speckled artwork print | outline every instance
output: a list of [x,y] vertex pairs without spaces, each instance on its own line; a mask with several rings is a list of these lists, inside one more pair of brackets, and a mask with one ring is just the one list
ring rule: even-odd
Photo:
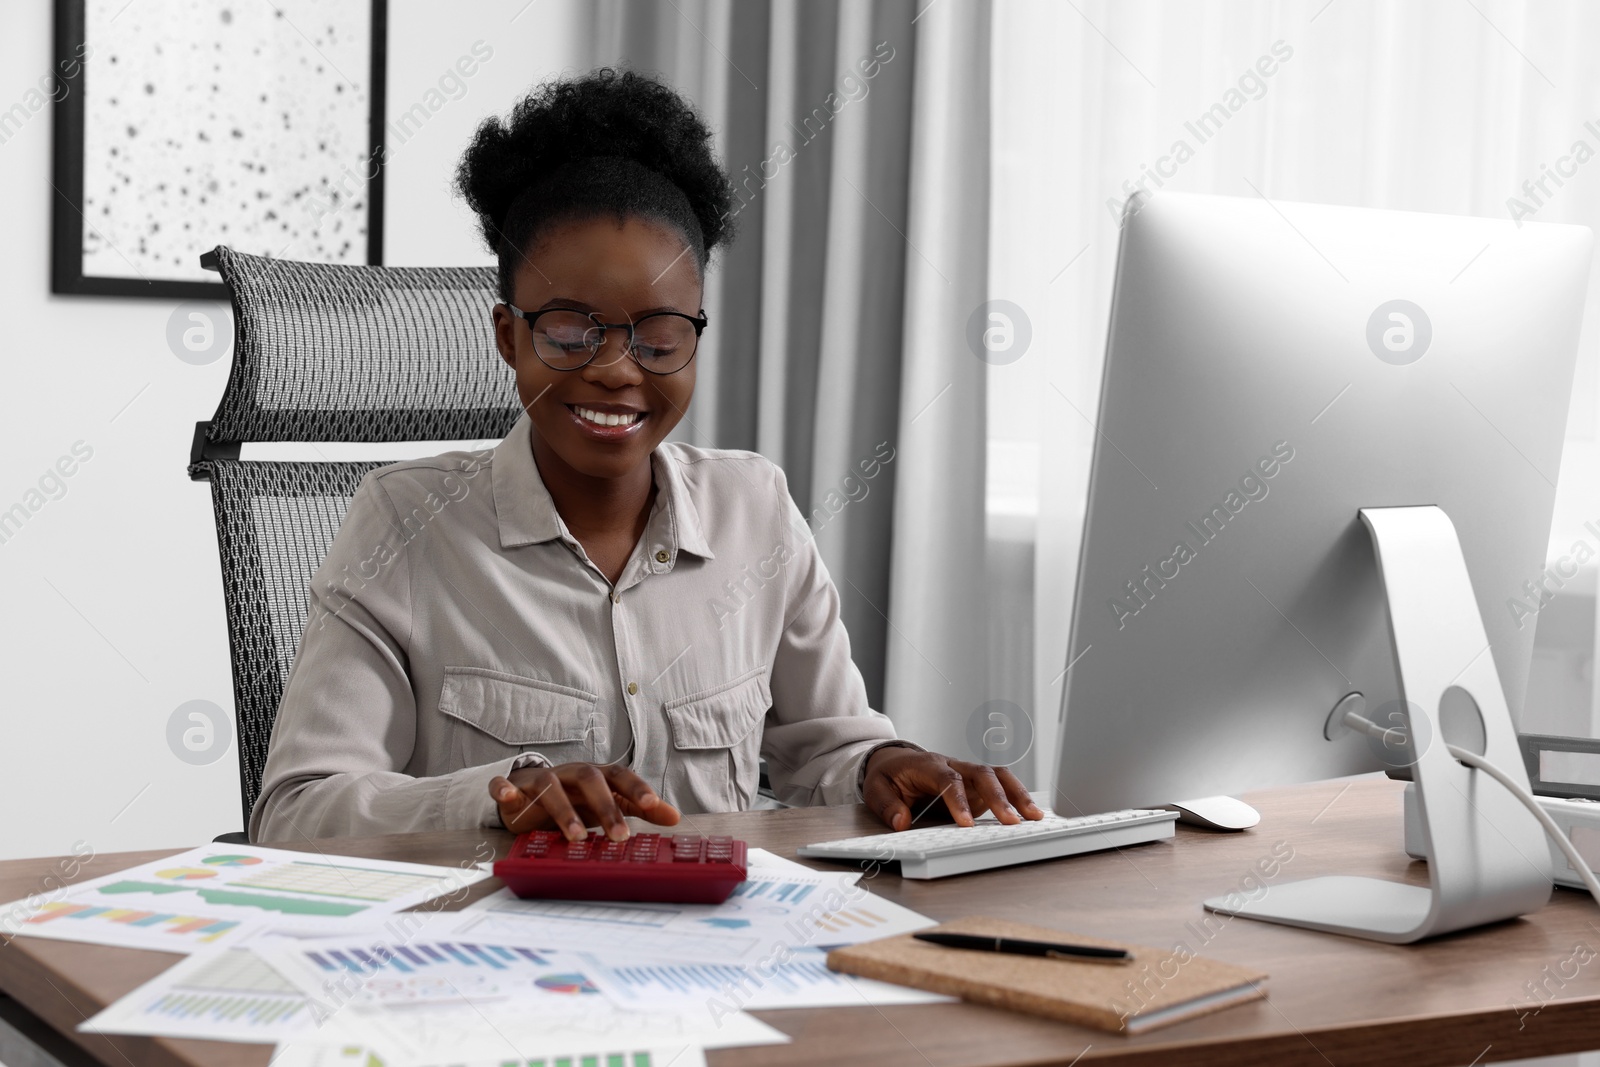
[[285,0],[238,2],[200,0],[87,0],[86,22],[93,58],[86,63],[83,270],[89,276],[216,280],[198,264],[199,254],[222,243],[251,253],[325,262],[366,262],[370,22],[371,0]]

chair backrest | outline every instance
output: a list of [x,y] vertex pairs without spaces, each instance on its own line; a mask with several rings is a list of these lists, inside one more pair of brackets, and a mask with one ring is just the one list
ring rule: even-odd
[[233,366],[214,418],[197,426],[189,470],[192,477],[211,481],[233,673],[244,823],[260,791],[271,730],[309,609],[309,581],[325,556],[361,478],[384,462],[298,462],[239,459],[239,445],[252,442],[315,442],[486,441],[505,437],[520,414],[513,376],[495,350],[488,315],[497,298],[494,268],[395,268],[317,264],[256,257],[219,246],[202,263],[219,271],[231,297],[235,324]]

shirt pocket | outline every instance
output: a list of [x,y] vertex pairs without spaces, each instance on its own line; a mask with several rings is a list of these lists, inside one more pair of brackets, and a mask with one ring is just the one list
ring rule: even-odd
[[672,748],[668,776],[678,796],[702,811],[742,810],[750,806],[759,786],[759,755],[762,733],[760,726],[772,703],[765,664],[713,688],[667,701],[662,706],[670,728]]
[[537,752],[554,764],[576,761],[594,762],[597,739],[603,740],[604,730],[597,712],[597,695],[544,680],[476,667],[444,666],[439,711],[454,721],[450,748],[452,765],[459,768],[495,763],[527,751]]

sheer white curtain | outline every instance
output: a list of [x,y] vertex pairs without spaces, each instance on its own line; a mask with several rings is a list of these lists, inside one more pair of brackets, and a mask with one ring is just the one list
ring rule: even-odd
[[[1304,3],[1150,0],[1008,0],[994,8],[991,296],[1015,302],[1028,317],[1032,341],[1022,358],[988,369],[988,508],[991,557],[1032,549],[1031,586],[1016,565],[1001,575],[996,600],[1032,604],[1030,708],[1037,734],[1028,770],[1039,785],[1050,772],[1068,640],[1068,628],[1117,240],[1114,207],[1140,179],[1175,190],[1505,218],[1510,197],[1523,201],[1537,221],[1600,223],[1600,83],[1591,48],[1600,30],[1600,5],[1560,2],[1308,0]],[[1569,583],[1541,618],[1524,731],[1591,733],[1594,613],[1592,572]],[[1600,549],[1584,522],[1600,519],[1596,335],[1600,309],[1592,302],[1582,341],[1551,541],[1554,559],[1582,540]],[[1220,102],[1229,116],[1202,141],[1186,126]],[[1558,185],[1545,168],[1569,172]]]

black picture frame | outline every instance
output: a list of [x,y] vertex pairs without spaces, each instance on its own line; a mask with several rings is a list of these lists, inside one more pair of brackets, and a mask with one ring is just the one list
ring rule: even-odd
[[[83,209],[86,70],[93,56],[85,57],[87,0],[54,0],[53,69],[58,79],[53,104],[51,259],[51,292],[55,294],[227,300],[223,283],[180,279],[144,279],[85,275],[83,269]],[[383,247],[386,69],[388,0],[371,0],[371,32],[369,80],[367,222],[367,265],[383,265]]]

